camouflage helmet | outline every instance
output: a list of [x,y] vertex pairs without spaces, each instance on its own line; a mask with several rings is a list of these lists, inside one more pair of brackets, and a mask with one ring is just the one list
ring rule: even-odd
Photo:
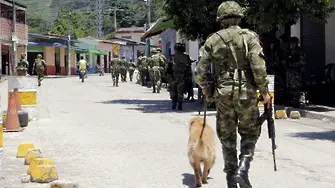
[[25,58],[26,56],[25,52],[24,54],[23,52],[21,55],[22,58]]
[[38,53],[37,58],[42,58],[42,56],[43,55],[39,54]]
[[150,53],[156,53],[156,51],[157,53],[156,48],[154,48],[150,50]]
[[113,57],[118,57],[118,53],[114,52],[113,55]]
[[158,48],[156,48],[156,52],[162,52],[162,49]]
[[217,11],[217,21],[220,21],[225,18],[230,17],[237,17],[244,18],[243,9],[237,2],[233,1],[226,1],[222,3],[221,4]]

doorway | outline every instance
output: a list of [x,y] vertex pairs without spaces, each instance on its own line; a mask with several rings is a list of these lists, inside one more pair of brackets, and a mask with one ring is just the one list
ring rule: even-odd
[[44,54],[45,53],[39,52],[28,52],[27,58],[28,64],[29,62],[28,73],[31,75],[36,75],[36,71],[33,72],[33,68],[35,60],[36,59],[38,54],[41,54],[43,58]]

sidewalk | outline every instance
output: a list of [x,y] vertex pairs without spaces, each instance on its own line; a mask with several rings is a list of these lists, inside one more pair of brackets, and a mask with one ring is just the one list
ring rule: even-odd
[[275,108],[277,110],[284,110],[288,113],[286,114],[289,115],[291,111],[299,111],[301,115],[301,117],[312,119],[315,119],[325,121],[335,122],[335,108],[331,107],[324,106],[318,105],[311,105],[307,106],[303,109],[298,109],[290,107],[280,106],[282,105],[276,105]]

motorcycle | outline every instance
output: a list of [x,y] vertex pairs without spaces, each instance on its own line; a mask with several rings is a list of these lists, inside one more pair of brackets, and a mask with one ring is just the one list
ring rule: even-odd
[[79,72],[80,76],[82,82],[84,82],[85,76],[86,71],[83,70]]

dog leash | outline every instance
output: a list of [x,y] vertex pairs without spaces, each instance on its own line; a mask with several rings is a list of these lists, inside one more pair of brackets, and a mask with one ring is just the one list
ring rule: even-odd
[[207,101],[205,97],[204,99],[204,119],[203,126],[200,136],[200,140],[202,138],[203,134],[206,124],[206,119],[207,105]]

